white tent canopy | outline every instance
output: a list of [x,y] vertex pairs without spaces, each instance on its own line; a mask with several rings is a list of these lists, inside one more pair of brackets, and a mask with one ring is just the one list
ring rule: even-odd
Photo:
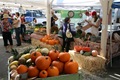
[[[47,6],[46,1],[47,0],[0,0],[1,3],[0,4],[2,4],[4,7],[6,5],[7,6],[16,6],[14,7],[19,6],[23,6],[25,8],[29,8],[30,10],[33,6],[34,9],[38,8],[36,9],[46,9],[46,4]],[[29,7],[26,7],[27,6]],[[4,4],[4,5],[3,5],[3,4]]]

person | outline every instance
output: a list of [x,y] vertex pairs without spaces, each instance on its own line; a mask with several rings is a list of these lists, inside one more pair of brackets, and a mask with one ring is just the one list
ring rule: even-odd
[[98,12],[94,11],[90,14],[92,15],[92,19],[90,23],[89,21],[88,24],[81,29],[84,30],[84,31],[90,28],[91,28],[90,32],[88,32],[95,36],[98,36],[99,32],[98,30],[100,25],[100,20],[98,16],[97,17],[97,13]]
[[56,15],[55,15],[53,11],[50,13],[52,13],[51,22],[51,27],[55,26],[55,21],[59,20],[58,19]]
[[90,22],[91,22],[92,17],[91,16],[89,12],[90,11],[86,11],[85,13],[86,17],[86,19],[82,22],[86,24],[85,25],[89,23]]
[[23,13],[21,16],[21,31],[22,39],[24,39],[24,37],[26,30],[25,21],[25,17]]
[[33,18],[32,25],[33,26],[34,26],[38,23],[37,22],[36,18]]
[[68,52],[70,48],[70,43],[75,40],[72,38],[74,37],[68,38],[66,34],[68,28],[69,30],[72,34],[73,37],[73,33],[71,29],[70,22],[70,18],[68,17],[67,16],[64,20],[64,22],[62,27],[62,31],[63,45],[62,50],[63,52],[65,48],[66,52]]
[[6,48],[6,52],[9,52],[8,47],[8,42],[9,40],[11,50],[12,48],[13,42],[10,30],[12,29],[12,27],[9,21],[8,22],[9,15],[8,14],[4,14],[3,17],[3,19],[0,23],[2,24],[0,24],[2,31],[3,40],[5,48]]
[[16,37],[17,45],[17,46],[21,46],[21,42],[20,35],[21,31],[20,33],[21,28],[20,30],[21,22],[20,16],[19,12],[16,12],[15,16],[16,14],[16,18],[13,23],[15,30]]

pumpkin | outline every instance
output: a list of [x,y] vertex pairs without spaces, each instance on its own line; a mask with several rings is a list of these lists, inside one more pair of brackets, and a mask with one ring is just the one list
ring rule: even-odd
[[82,47],[83,51],[90,52],[91,51],[90,47],[83,47],[83,49]]
[[53,61],[57,59],[59,54],[59,51],[55,50],[51,50],[48,54],[48,55],[51,59]]
[[32,78],[33,77],[37,77],[39,73],[39,71],[36,67],[30,66],[28,69],[28,77]]
[[53,40],[49,40],[49,44],[51,45],[55,45],[55,41]]
[[55,42],[55,44],[59,44],[60,43],[59,40],[54,40]]
[[74,45],[74,49],[76,52],[80,52],[82,49],[82,47],[77,45],[75,47]]
[[58,56],[59,60],[62,62],[66,62],[70,60],[70,54],[67,52],[61,52]]
[[47,69],[48,75],[49,77],[58,76],[59,75],[59,71],[57,67],[53,66],[51,66]]
[[42,38],[42,42],[45,42],[46,40],[46,38]]
[[48,48],[42,48],[41,50],[41,54],[47,56],[49,52]]
[[98,51],[96,50],[92,50],[92,56],[97,57],[98,53]]
[[59,61],[53,61],[51,65],[52,65],[58,68],[60,74],[61,73],[63,72],[64,65],[65,64]]
[[22,64],[18,66],[17,69],[18,74],[22,74],[27,72],[28,71],[28,67],[25,65]]
[[46,78],[48,76],[48,72],[46,70],[42,70],[41,72],[40,70],[39,77],[42,78]]
[[31,60],[34,62],[35,62],[36,58],[40,56],[41,56],[43,55],[39,52],[34,51],[34,53],[33,51],[30,55]]
[[65,62],[64,71],[66,74],[74,74],[78,72],[78,63],[72,60],[68,61],[66,64]]
[[36,59],[35,63],[38,69],[43,70],[45,70],[50,66],[51,62],[51,58],[48,56],[40,56]]

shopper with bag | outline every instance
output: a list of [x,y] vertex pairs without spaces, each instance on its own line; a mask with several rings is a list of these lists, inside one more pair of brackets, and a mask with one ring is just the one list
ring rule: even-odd
[[68,52],[70,48],[70,43],[75,40],[73,38],[73,33],[71,29],[70,22],[70,18],[68,17],[66,17],[64,21],[64,23],[62,27],[62,31],[63,45],[62,50],[63,52],[65,48],[66,52]]

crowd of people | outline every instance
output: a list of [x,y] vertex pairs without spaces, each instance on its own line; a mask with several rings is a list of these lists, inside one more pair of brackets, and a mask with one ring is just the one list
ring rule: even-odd
[[[88,10],[87,12],[86,10],[85,15],[88,17],[83,21],[80,23],[84,23],[84,27],[83,25],[82,28],[80,28],[83,33],[88,34],[93,36],[97,36],[95,37],[99,36],[99,30],[101,22],[101,17],[100,19],[99,14],[98,16],[96,11],[92,11],[91,14]],[[63,42],[62,51],[67,50],[65,51],[69,51],[70,47],[70,43],[74,41],[74,37],[76,33],[75,31],[72,31],[72,26],[70,25],[70,21],[71,21],[69,17],[66,17],[64,20],[64,22],[61,29],[63,30],[61,30],[62,32],[62,36]]]
[[[0,26],[2,30],[2,33],[4,45],[6,49],[6,52],[10,52],[8,50],[8,46],[10,43],[10,45],[11,50],[13,45],[12,34],[14,29],[15,33],[16,36],[15,37],[17,43],[16,46],[21,46],[21,40],[22,42],[21,38],[24,38],[24,35],[26,31],[26,25],[25,27],[26,21],[25,23],[25,18],[24,14],[19,15],[21,14],[18,12],[14,13],[16,14],[11,15],[8,10],[4,10],[3,14],[1,15]],[[58,18],[54,13],[52,10],[51,23],[51,31],[55,29],[59,32],[60,30],[62,34],[63,43],[62,47],[62,51],[66,50],[67,51],[69,50],[70,44],[73,40],[74,42],[75,31],[72,31],[72,26],[70,25],[71,21],[70,17],[67,17],[65,18],[63,23],[61,27],[60,28],[59,30],[55,23],[58,19]],[[81,31],[87,34],[92,34],[90,35],[98,36],[99,34],[99,27],[101,23],[101,18],[98,16],[96,11],[91,12],[91,14],[88,10],[87,12],[86,10],[85,15],[88,17],[83,21],[80,23],[84,23],[84,26],[82,26]],[[34,24],[34,26],[37,22],[38,21],[34,18],[33,20]],[[9,43],[8,42],[9,40]]]
[[[2,33],[4,45],[6,49],[6,52],[10,52],[12,48],[13,44],[12,34],[14,30],[15,32],[15,36],[16,34],[15,38],[17,43],[16,46],[21,46],[21,43],[22,39],[24,36],[26,30],[25,23],[25,19],[24,15],[20,15],[20,14],[21,13],[17,12],[14,14],[12,16],[8,10],[4,10],[2,14],[1,15],[0,25]],[[9,49],[9,45],[10,43],[10,51]],[[9,40],[9,43],[8,42]]]

